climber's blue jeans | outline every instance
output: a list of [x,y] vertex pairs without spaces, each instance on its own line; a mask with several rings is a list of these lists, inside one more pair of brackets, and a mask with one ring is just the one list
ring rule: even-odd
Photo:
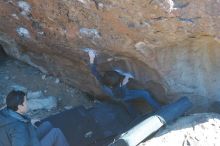
[[160,105],[157,101],[153,99],[149,93],[150,92],[148,92],[144,90],[128,90],[127,89],[126,94],[124,98],[124,101],[128,101],[140,98],[144,98],[142,99],[146,100],[147,103],[151,105],[150,106],[154,109],[152,110],[156,111],[159,109],[160,109]]
[[157,115],[163,118],[166,123],[170,123],[175,119],[183,114],[193,106],[192,102],[190,101],[188,97],[181,97],[181,98],[177,100],[177,101],[164,106],[158,111],[156,112],[156,116]]

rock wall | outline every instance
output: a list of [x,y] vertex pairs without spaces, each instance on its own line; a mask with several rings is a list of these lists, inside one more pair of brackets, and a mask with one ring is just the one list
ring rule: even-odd
[[81,50],[87,48],[92,48],[98,52],[98,62],[100,71],[110,70],[117,67],[134,74],[135,79],[151,90],[158,100],[162,102],[167,102],[177,99],[179,96],[186,95],[190,96],[197,108],[201,107],[203,109],[208,108],[209,103],[219,100],[220,78],[218,75],[220,60],[220,36],[219,32],[220,28],[219,24],[220,4],[220,0],[196,0],[192,1],[188,0],[140,0],[136,1],[132,0],[73,0],[54,0],[50,1],[40,0],[2,0],[0,3],[0,42],[7,54],[32,65],[38,68],[43,72],[55,75],[65,82],[97,96],[102,98],[102,94],[97,83],[91,74],[87,66],[88,58],[87,54]]

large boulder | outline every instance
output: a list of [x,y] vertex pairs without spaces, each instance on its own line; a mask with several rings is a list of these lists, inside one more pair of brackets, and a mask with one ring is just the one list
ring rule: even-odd
[[207,109],[211,102],[218,101],[220,94],[219,90],[220,84],[219,68],[220,60],[220,26],[219,28],[220,0],[214,0],[210,1],[204,0],[140,0],[136,1],[128,0],[76,0],[72,1],[68,0],[55,0],[51,1],[39,0],[4,0],[0,2],[0,43],[7,54],[32,65],[38,68],[43,72],[57,76],[63,81],[101,98],[103,94],[99,89],[98,85],[88,68],[88,55],[82,51],[85,48],[92,48],[98,52],[98,64],[100,71],[110,70],[117,67],[134,74],[136,81],[140,82],[144,88],[149,88],[159,101],[167,103],[178,98],[182,95],[188,95],[192,100],[197,105],[195,109]]

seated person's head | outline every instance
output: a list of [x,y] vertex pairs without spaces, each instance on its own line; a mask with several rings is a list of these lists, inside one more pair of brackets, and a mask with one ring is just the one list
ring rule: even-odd
[[25,114],[26,113],[28,109],[27,107],[26,94],[24,92],[20,91],[11,91],[7,96],[6,98],[6,102],[7,108],[17,112],[21,114]]
[[104,75],[103,75],[101,80],[102,84],[103,84],[109,87],[113,87],[113,88],[119,85],[122,81],[123,80],[123,76],[118,73],[115,71],[108,71],[104,72]]

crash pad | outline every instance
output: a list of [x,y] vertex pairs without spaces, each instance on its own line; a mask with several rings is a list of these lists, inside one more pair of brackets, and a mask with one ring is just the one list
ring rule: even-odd
[[97,103],[91,108],[87,109],[82,106],[77,107],[69,110],[64,111],[55,115],[53,115],[41,121],[50,121],[55,128],[60,128],[66,137],[71,146],[105,146],[114,140],[117,136],[123,132],[128,128],[130,123],[133,121],[134,117],[129,114],[126,109],[121,106],[116,104],[104,103]]

